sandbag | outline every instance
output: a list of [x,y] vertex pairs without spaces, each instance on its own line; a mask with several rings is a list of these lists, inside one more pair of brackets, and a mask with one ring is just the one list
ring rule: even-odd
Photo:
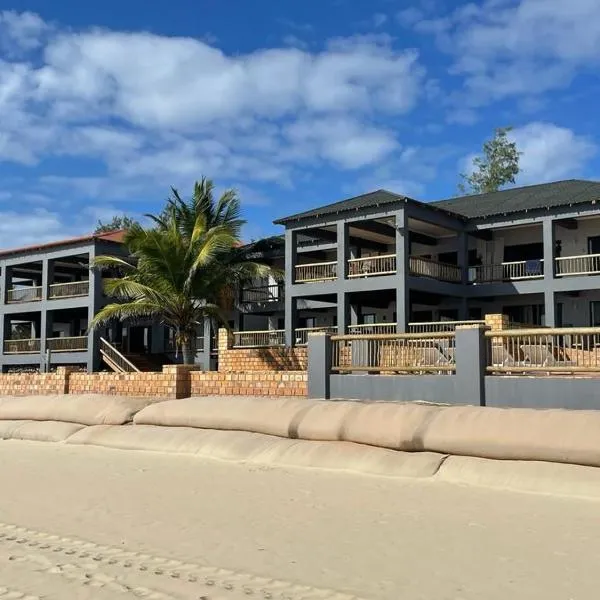
[[362,446],[346,442],[322,442],[295,440],[251,432],[210,430],[182,427],[172,427],[145,425],[128,426],[99,426],[87,427],[69,438],[67,444],[81,444],[123,449],[146,450],[162,452],[190,454],[202,457],[261,465],[317,468],[350,471],[397,477],[425,477],[433,475],[438,469],[444,457],[431,453],[412,454]]
[[56,421],[10,420],[0,421],[0,439],[6,440],[11,439],[51,442],[62,442],[72,435],[86,426],[80,424]]
[[429,421],[439,411],[443,409],[439,406],[413,403],[379,402],[359,404],[358,408],[349,412],[345,420],[343,431],[343,439],[347,441],[398,450],[411,451],[430,450],[422,445],[421,434]]
[[420,436],[424,450],[448,454],[507,460],[531,460],[600,466],[600,411],[542,410],[514,408],[500,408],[465,406],[439,408],[424,428]]
[[151,405],[140,411],[134,418],[135,424],[193,427],[209,429],[238,430],[287,437],[294,416],[309,405],[309,401],[302,399],[280,399],[242,398],[228,399],[207,397],[165,401]]
[[130,422],[134,414],[153,400],[148,399],[98,395],[59,395],[55,396],[33,396],[4,398],[0,405],[0,420],[16,420],[59,421],[77,423],[84,425],[109,424],[117,425]]
[[473,457],[451,456],[444,461],[434,480],[458,484],[462,484],[515,491],[586,498],[600,498],[600,468],[585,466],[534,461],[494,460]]
[[345,401],[306,401],[307,407],[296,414],[290,426],[289,436],[305,440],[330,441],[342,441],[344,437],[344,430],[346,421],[350,413],[357,410],[363,405],[359,402]]

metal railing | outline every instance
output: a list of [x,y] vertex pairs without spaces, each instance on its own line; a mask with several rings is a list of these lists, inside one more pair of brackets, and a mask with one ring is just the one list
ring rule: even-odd
[[430,373],[449,374],[455,372],[455,332],[441,332],[428,334],[356,335],[332,336],[332,370],[339,373],[350,372],[393,373]]
[[234,348],[253,348],[276,347],[285,345],[285,330],[265,330],[261,331],[253,331],[235,332],[233,333],[234,339]]
[[435,261],[427,258],[412,256],[409,259],[409,266],[410,274],[418,276],[427,277],[447,282],[460,283],[462,279],[462,270],[459,266]]
[[348,334],[353,335],[361,335],[384,334],[392,334],[396,332],[396,323],[374,323],[370,324],[351,325],[347,327]]
[[14,288],[7,290],[6,301],[8,303],[21,303],[39,301],[42,297],[42,286],[29,286],[25,287]]
[[348,277],[352,278],[377,276],[381,275],[392,274],[396,272],[396,254],[389,254],[387,255],[373,256],[364,258],[352,259],[348,260]]
[[325,281],[337,279],[337,261],[331,261],[329,262],[315,263],[296,265],[295,270],[295,281],[298,283]]
[[499,264],[483,265],[476,266],[469,269],[470,277],[470,283],[487,283],[542,278],[544,275],[544,263],[543,259],[537,259],[535,260],[504,262]]
[[63,298],[87,296],[89,292],[89,281],[87,280],[81,281],[64,283],[52,284],[49,287],[49,298],[53,299],[58,298]]
[[100,352],[107,364],[116,372],[137,372],[141,371],[118,350],[105,339],[101,337],[100,340]]
[[589,254],[585,255],[564,257],[558,257],[555,259],[556,271],[556,276],[564,276],[583,275],[596,274],[600,273],[600,254]]
[[275,283],[270,285],[247,288],[242,289],[241,296],[241,303],[263,303],[280,301],[284,299],[284,285]]
[[86,351],[88,346],[88,340],[87,336],[78,336],[74,337],[66,337],[48,338],[46,343],[48,349],[54,352]]
[[335,334],[338,330],[337,326],[321,326],[319,327],[303,328],[299,328],[295,329],[295,341],[297,346],[302,346],[307,345],[308,341],[308,336],[312,333],[323,332]]
[[413,322],[408,324],[408,329],[409,333],[421,333],[444,332],[451,332],[455,331],[457,326],[468,325],[485,324],[485,321],[481,320],[467,320],[463,321],[449,321],[427,322]]
[[487,371],[493,373],[529,373],[533,374],[548,373],[600,373],[600,328],[555,328],[490,331],[485,333],[488,343]]
[[40,353],[41,349],[41,340],[38,338],[31,338],[29,339],[22,339],[8,340],[4,341],[4,354],[26,354]]

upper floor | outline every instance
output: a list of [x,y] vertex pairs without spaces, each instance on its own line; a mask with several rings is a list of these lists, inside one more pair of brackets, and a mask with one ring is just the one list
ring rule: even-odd
[[600,207],[595,204],[600,195],[600,183],[574,180],[527,187],[430,203],[424,203],[381,190],[278,220],[286,229],[286,286],[296,296],[324,293],[341,285],[349,291],[395,287],[399,285],[433,290],[431,283],[450,294],[473,296],[533,290],[529,282],[539,281],[565,291],[600,286]]

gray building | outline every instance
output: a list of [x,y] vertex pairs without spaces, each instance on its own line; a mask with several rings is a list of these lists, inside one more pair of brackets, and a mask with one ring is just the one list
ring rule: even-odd
[[403,332],[421,322],[478,319],[487,313],[507,313],[514,321],[532,325],[563,326],[600,325],[600,201],[600,182],[570,180],[425,203],[382,189],[274,221],[285,226],[285,339],[288,344],[304,343],[307,329],[328,329],[346,333]]

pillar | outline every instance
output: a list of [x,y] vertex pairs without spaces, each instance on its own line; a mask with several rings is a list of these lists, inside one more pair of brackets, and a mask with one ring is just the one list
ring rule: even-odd
[[99,349],[99,340],[100,336],[99,332],[91,328],[91,323],[95,315],[100,309],[103,303],[103,299],[102,278],[99,270],[91,268],[95,259],[96,254],[95,247],[89,251],[89,262],[90,266],[88,304],[88,338],[87,361],[87,372],[99,371],[101,361]]
[[469,404],[479,406],[485,406],[485,380],[487,364],[486,339],[484,335],[486,328],[483,324],[458,326],[456,330],[456,345],[455,349],[456,365],[456,395],[460,404]]
[[396,323],[397,321],[396,330],[399,334],[407,331],[408,326],[410,306],[409,297],[408,279],[409,275],[409,233],[407,219],[405,209],[402,209],[396,213]]
[[554,260],[555,232],[554,221],[550,218],[544,218],[543,223],[544,277],[544,293],[545,315],[545,325],[549,327],[556,327],[556,306],[554,290]]
[[49,297],[49,287],[54,281],[54,261],[47,259],[43,259],[42,264],[42,280],[41,284],[42,288],[42,300],[47,300]]
[[289,294],[286,289],[285,304],[285,312],[284,316],[285,322],[285,340],[286,346],[291,347],[295,346],[295,331],[297,327],[298,320],[297,299]]
[[286,346],[291,347],[295,345],[295,330],[297,327],[297,301],[292,294],[295,278],[295,267],[297,263],[297,231],[287,229],[285,233],[285,290],[284,294],[285,298],[284,306],[285,308],[285,340]]
[[45,308],[41,312],[39,333],[40,341],[40,351],[41,355],[40,362],[40,371],[47,372],[50,370],[50,364],[47,364],[47,356],[48,344],[47,342],[48,338],[52,337],[53,327],[53,313]]
[[350,256],[349,241],[349,231],[348,224],[342,221],[337,221],[337,274],[338,280],[342,280],[346,278],[348,260]]
[[338,335],[346,335],[348,326],[351,322],[351,313],[350,296],[343,291],[337,292],[337,321]]
[[4,305],[6,301],[6,295],[8,287],[10,283],[10,267],[4,265],[0,270],[0,305]]
[[330,335],[324,332],[316,332],[309,335],[308,340],[308,398],[323,399],[327,399],[331,397],[330,388],[330,383],[332,359],[332,344]]

